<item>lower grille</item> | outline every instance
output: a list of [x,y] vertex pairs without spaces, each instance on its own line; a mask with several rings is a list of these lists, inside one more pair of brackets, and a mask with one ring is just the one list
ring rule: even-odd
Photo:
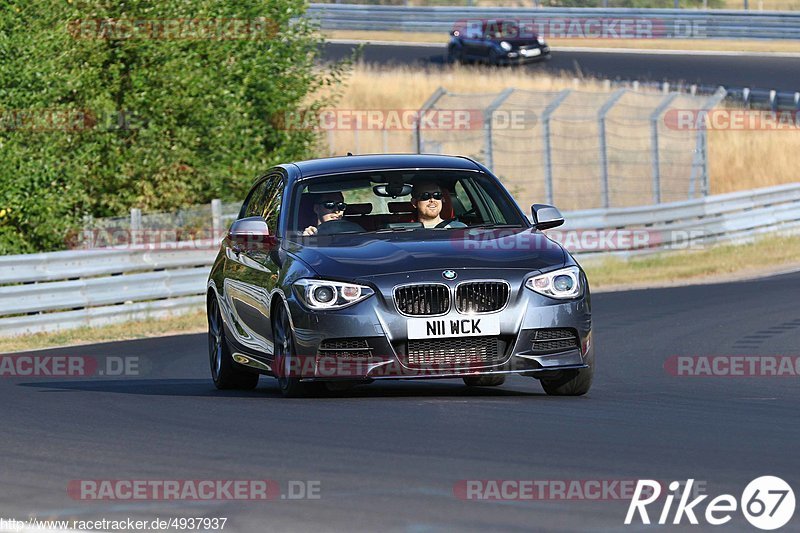
[[476,367],[494,365],[503,362],[506,347],[507,343],[497,337],[466,337],[466,338],[419,340],[409,340],[406,358],[406,366],[413,368],[424,367]]
[[535,331],[533,338],[532,347],[533,352],[538,353],[553,353],[571,350],[579,348],[580,344],[576,331],[571,329],[541,329]]
[[323,357],[346,358],[367,358],[371,357],[372,353],[371,349],[368,344],[366,339],[329,339],[321,342],[318,352],[318,356]]

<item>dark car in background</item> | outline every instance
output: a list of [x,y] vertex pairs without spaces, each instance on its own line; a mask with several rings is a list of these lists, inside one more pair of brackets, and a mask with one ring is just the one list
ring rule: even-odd
[[[589,287],[584,272],[568,252],[541,232],[564,223],[561,214],[552,206],[533,204],[531,222],[495,176],[484,166],[468,158],[432,155],[371,155],[321,159],[277,166],[257,180],[223,241],[206,286],[211,375],[218,388],[255,388],[260,373],[277,377],[284,395],[300,396],[320,388],[337,389],[383,379],[458,378],[472,386],[498,386],[511,374],[538,378],[547,394],[582,395],[590,389],[594,368]],[[432,213],[442,220],[434,226],[421,222]]]
[[544,40],[532,30],[532,26],[515,20],[472,20],[457,22],[450,34],[451,36],[448,46],[448,61],[461,63],[474,61],[487,63],[493,65],[509,65],[546,60],[550,59],[550,49]]

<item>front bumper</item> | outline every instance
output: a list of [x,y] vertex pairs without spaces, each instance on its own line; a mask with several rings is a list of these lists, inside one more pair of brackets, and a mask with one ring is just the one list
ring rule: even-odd
[[[296,377],[312,380],[335,380],[410,379],[504,374],[541,375],[563,370],[584,368],[593,362],[590,297],[587,288],[581,298],[568,301],[553,300],[523,287],[531,272],[513,271],[501,277],[511,284],[508,306],[496,313],[500,323],[500,334],[490,338],[497,340],[497,358],[488,361],[477,357],[448,360],[427,359],[425,364],[410,364],[407,324],[408,317],[401,314],[394,305],[393,288],[399,284],[435,281],[441,283],[441,270],[429,272],[414,272],[376,278],[365,281],[376,291],[373,296],[351,307],[336,311],[312,312],[291,297],[289,304],[294,330],[297,359],[291,366]],[[536,332],[557,330],[573,331],[576,338],[574,347],[562,347],[551,352],[536,348],[534,341]],[[458,282],[498,279],[498,271],[468,270],[459,270]],[[467,316],[452,309],[442,319],[462,319]],[[487,337],[469,337],[461,340],[469,345],[470,339],[491,339]]]
[[498,58],[499,63],[504,64],[520,64],[536,62],[549,60],[551,55],[549,46],[544,46],[535,50],[539,50],[539,54],[533,55],[532,51],[528,50],[527,54],[521,50],[518,49],[507,52]]

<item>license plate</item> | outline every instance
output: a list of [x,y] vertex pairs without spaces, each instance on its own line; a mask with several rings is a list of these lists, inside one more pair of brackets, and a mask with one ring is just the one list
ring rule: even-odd
[[521,49],[521,54],[524,56],[537,56],[541,54],[541,50],[537,48],[536,49],[522,50]]
[[498,315],[482,315],[473,317],[466,317],[462,316],[429,318],[412,318],[407,320],[407,334],[409,339],[447,338],[452,337],[500,335],[500,320]]

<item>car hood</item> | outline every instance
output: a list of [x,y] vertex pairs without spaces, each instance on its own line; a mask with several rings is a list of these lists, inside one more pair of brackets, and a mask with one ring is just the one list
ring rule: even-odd
[[514,48],[525,46],[539,45],[538,39],[534,37],[535,38],[519,38],[497,39],[492,41],[498,44],[503,41],[507,42]]
[[378,235],[374,234],[348,234],[333,236],[307,238],[304,242],[286,242],[287,251],[305,263],[322,277],[355,280],[390,274],[435,269],[457,269],[461,268],[542,270],[560,266],[565,263],[565,252],[561,247],[541,233],[529,228],[508,229],[436,230],[417,230]]

